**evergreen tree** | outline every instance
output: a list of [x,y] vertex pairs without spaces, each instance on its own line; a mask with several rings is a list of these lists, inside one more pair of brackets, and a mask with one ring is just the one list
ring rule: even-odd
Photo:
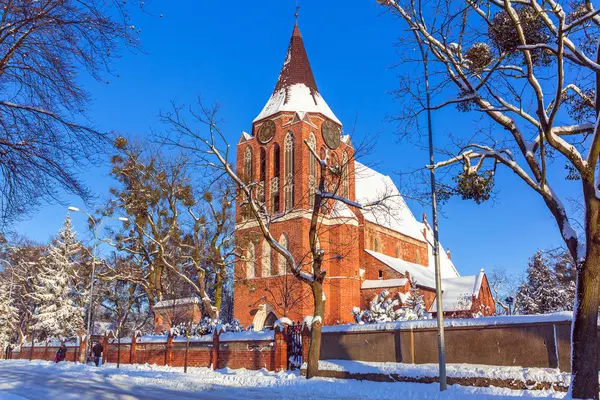
[[521,313],[526,314],[540,314],[560,311],[572,309],[572,304],[569,303],[569,299],[567,291],[561,286],[554,270],[550,268],[548,259],[543,251],[539,251],[532,257],[527,270],[527,276],[525,280],[521,285],[517,293],[517,304]]
[[416,319],[422,319],[426,318],[426,309],[424,300],[424,296],[420,290],[418,289],[416,280],[413,278],[411,278],[410,283],[410,289],[409,296],[405,303],[408,310],[410,310],[414,315]]
[[4,350],[7,344],[9,344],[11,339],[15,334],[17,328],[18,316],[17,308],[13,304],[14,300],[10,290],[9,283],[0,281],[0,349]]
[[68,215],[55,243],[50,245],[48,249],[48,254],[42,261],[40,271],[36,278],[34,296],[37,306],[32,327],[33,332],[40,338],[54,337],[59,338],[70,338],[79,335],[83,330],[83,307],[75,302],[78,295],[75,291],[72,272],[74,268],[72,260],[77,247],[70,217]]

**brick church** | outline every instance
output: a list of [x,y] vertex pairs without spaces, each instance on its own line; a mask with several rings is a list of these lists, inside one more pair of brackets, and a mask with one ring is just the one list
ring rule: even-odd
[[[257,184],[256,195],[265,205],[271,217],[270,229],[274,237],[298,259],[305,259],[305,269],[310,269],[309,235],[310,219],[318,177],[317,160],[309,150],[309,146],[330,163],[339,165],[342,171],[336,185],[337,194],[361,205],[380,200],[382,208],[361,209],[336,201],[323,208],[318,231],[319,246],[326,252],[322,268],[328,271],[324,282],[325,310],[325,325],[353,322],[352,307],[367,308],[373,297],[385,289],[404,300],[409,290],[409,279],[414,278],[423,294],[428,310],[435,315],[435,289],[433,251],[433,233],[424,215],[420,222],[413,215],[390,177],[382,174],[354,160],[355,149],[350,137],[342,133],[342,124],[325,101],[317,87],[297,23],[293,30],[285,60],[274,90],[267,103],[252,123],[251,133],[243,132],[237,147],[237,172],[246,179]],[[310,290],[292,275],[282,258],[264,240],[255,221],[248,219],[238,203],[236,217],[236,245],[244,255],[235,265],[234,288],[234,315],[244,325],[253,324],[255,329],[272,326],[275,320],[284,316],[296,321],[314,313]],[[448,252],[440,246],[444,312],[448,316],[493,315],[495,308],[485,272],[472,276],[459,276]]]

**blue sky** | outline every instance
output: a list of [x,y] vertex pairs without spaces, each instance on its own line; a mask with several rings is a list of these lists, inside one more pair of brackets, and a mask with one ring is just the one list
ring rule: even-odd
[[[100,83],[83,76],[81,80],[94,98],[88,115],[98,128],[144,137],[152,128],[159,129],[157,113],[169,108],[170,102],[192,103],[198,95],[207,101],[218,100],[222,105],[223,126],[231,143],[236,143],[242,130],[250,130],[251,122],[263,107],[273,89],[283,61],[293,26],[295,1],[288,0],[207,2],[187,0],[168,2],[155,0],[148,8],[155,16],[137,16],[133,23],[142,30],[143,53],[127,51],[112,65],[119,77],[107,77],[108,83]],[[320,92],[348,130],[357,118],[356,132],[360,136],[378,135],[378,142],[373,152],[360,161],[369,164],[377,163],[377,169],[400,181],[399,171],[409,171],[427,163],[427,154],[406,143],[397,143],[394,125],[386,120],[397,112],[399,106],[389,93],[397,86],[397,75],[415,67],[392,68],[398,59],[394,45],[398,35],[405,34],[405,27],[389,15],[381,15],[381,9],[375,1],[353,0],[345,3],[308,1],[301,2],[300,27]],[[453,199],[444,207],[444,216],[440,221],[440,237],[444,246],[450,248],[459,272],[464,275],[499,267],[520,275],[528,259],[537,249],[559,246],[561,242],[554,221],[541,200],[507,170],[501,170],[497,179],[498,198],[495,202],[479,206],[472,202]],[[39,209],[27,220],[15,225],[17,231],[39,241],[47,241],[60,227],[66,211],[65,205],[49,205]],[[443,142],[448,134],[472,130],[476,127],[475,117],[458,113],[453,108],[433,114],[437,142]],[[97,204],[101,203],[112,183],[108,175],[108,165],[88,169],[83,178],[99,196]],[[74,215],[77,230],[85,234],[86,225],[83,215]],[[92,210],[93,206],[65,196],[65,202]],[[568,195],[574,189],[561,181],[559,193]],[[423,208],[409,201],[414,214],[420,219]]]

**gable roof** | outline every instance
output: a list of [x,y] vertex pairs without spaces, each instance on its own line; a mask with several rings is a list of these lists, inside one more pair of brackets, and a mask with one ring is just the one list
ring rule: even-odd
[[255,118],[253,122],[261,120],[282,111],[294,111],[319,113],[332,120],[338,124],[342,125],[320,94],[317,87],[299,29],[296,23],[293,31],[284,63],[273,92],[271,96],[259,115]]
[[[480,293],[484,275],[484,270],[482,269],[478,275],[467,276],[445,279],[442,280],[442,289],[443,287],[442,300],[443,308],[445,312],[460,311],[467,311],[471,310],[473,303],[473,298],[478,298]],[[434,300],[430,307],[429,312],[436,312],[437,308],[436,301]]]
[[407,261],[370,250],[364,249],[368,254],[385,264],[400,274],[405,275],[407,271],[411,277],[415,279],[418,285],[426,288],[435,289],[435,279],[434,270],[432,267],[428,267]]

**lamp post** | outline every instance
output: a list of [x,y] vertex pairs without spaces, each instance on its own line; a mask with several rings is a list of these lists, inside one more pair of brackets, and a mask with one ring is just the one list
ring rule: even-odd
[[[86,214],[92,222],[94,226],[93,232],[94,238],[94,242],[92,250],[92,269],[91,276],[89,300],[87,322],[86,335],[85,362],[87,365],[87,357],[89,353],[89,348],[91,340],[91,320],[93,304],[93,295],[95,276],[95,272],[97,251],[97,247],[99,240],[98,235],[100,228],[105,221],[104,219],[98,222],[92,215],[85,211],[73,206],[69,206],[67,210],[74,212],[80,212]],[[125,217],[119,217],[117,218],[110,218],[108,219],[118,220],[126,223],[129,219]]]

